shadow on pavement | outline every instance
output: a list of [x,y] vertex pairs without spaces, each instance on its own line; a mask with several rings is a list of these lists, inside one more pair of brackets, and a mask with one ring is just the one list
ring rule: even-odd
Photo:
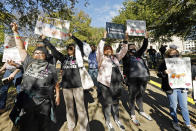
[[105,131],[103,124],[99,121],[97,120],[93,120],[89,122],[90,130],[93,131]]

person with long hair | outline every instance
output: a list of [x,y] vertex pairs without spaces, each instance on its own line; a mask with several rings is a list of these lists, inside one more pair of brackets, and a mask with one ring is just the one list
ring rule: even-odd
[[[121,91],[123,79],[122,74],[120,70],[120,66],[119,61],[124,57],[126,53],[128,48],[127,43],[127,41],[124,41],[124,43],[120,52],[114,55],[112,47],[108,44],[105,44],[105,39],[107,34],[105,31],[104,36],[104,37],[100,42],[97,49],[97,53],[98,69],[99,69],[98,74],[97,80],[98,82],[98,88],[102,89],[101,90],[102,95],[103,99],[103,111],[106,121],[106,126],[107,124],[109,130],[112,131],[114,131],[114,128],[110,120],[111,113],[111,109],[112,110],[115,122],[121,130],[125,130],[125,128],[121,122],[119,120],[119,99],[121,95]],[[127,33],[125,39],[128,40],[128,36]]]
[[[16,102],[14,107],[10,115],[10,119],[11,118],[15,125],[19,125],[21,131],[48,131],[52,130],[55,131],[55,129],[49,125],[51,125],[56,121],[54,113],[55,105],[59,105],[60,103],[59,89],[58,78],[55,66],[48,63],[47,58],[48,51],[43,47],[37,47],[34,51],[32,57],[28,54],[24,47],[22,40],[20,38],[18,31],[18,27],[16,23],[11,24],[13,30],[16,44],[17,49],[18,48],[19,52],[22,62],[22,67],[24,72],[22,84],[21,88],[21,92],[17,96]],[[16,118],[15,115],[19,115]],[[55,97],[56,94],[56,99]]]
[[[177,112],[177,105],[179,104],[183,118],[187,127],[188,128],[192,131],[196,131],[196,129],[191,125],[188,108],[187,104],[187,89],[185,88],[178,88],[172,89],[169,84],[168,76],[169,70],[167,69],[165,61],[159,66],[158,70],[159,74],[158,76],[162,78],[162,88],[165,92],[169,101],[169,104],[170,114],[173,120],[172,123],[173,128],[178,131],[181,131],[181,128],[179,124],[178,125]],[[179,58],[180,56],[179,51],[175,48],[176,49],[171,49],[167,50],[165,54],[165,58]]]
[[84,65],[83,64],[83,56],[87,56],[88,58],[89,52],[90,54],[89,49],[84,50],[84,46],[91,49],[90,46],[85,46],[83,42],[74,36],[70,33],[69,36],[77,43],[75,44],[69,44],[67,48],[67,54],[65,55],[56,50],[56,48],[46,39],[43,40],[44,44],[50,49],[54,57],[61,62],[62,77],[61,86],[63,88],[63,92],[66,108],[67,115],[68,129],[69,131],[73,131],[76,126],[76,120],[74,110],[74,101],[75,99],[76,108],[78,115],[78,122],[80,127],[80,131],[85,131],[89,130],[87,113],[85,108],[84,101],[84,90],[82,86],[82,82],[79,69],[80,70]]

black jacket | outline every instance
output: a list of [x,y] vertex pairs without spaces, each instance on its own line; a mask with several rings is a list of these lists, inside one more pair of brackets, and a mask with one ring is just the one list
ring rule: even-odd
[[160,65],[158,69],[158,73],[157,76],[161,78],[162,78],[162,84],[161,82],[162,86],[162,90],[166,92],[169,91],[173,90],[172,89],[169,84],[168,76],[165,72],[165,70],[167,70],[166,64],[164,60]]
[[[134,56],[137,58],[140,58],[142,63],[144,64],[144,67],[147,71],[149,75],[149,70],[146,63],[143,59],[142,56],[146,50],[148,46],[148,39],[144,38],[143,44],[141,48],[137,51],[136,52]],[[134,68],[135,67],[130,67],[131,65],[130,64],[130,60],[131,56],[129,55],[129,51],[122,60],[123,62],[123,75],[128,76],[130,75],[130,70],[129,72],[130,68]]]

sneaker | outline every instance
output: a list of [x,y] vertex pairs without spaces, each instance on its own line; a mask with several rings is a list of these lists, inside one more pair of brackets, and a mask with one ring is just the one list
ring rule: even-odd
[[187,128],[191,131],[196,131],[196,128],[195,127],[191,125],[187,125]]
[[109,131],[115,131],[113,126],[111,122],[106,122],[106,124],[108,127]]
[[140,115],[146,118],[147,120],[152,121],[152,119],[149,115],[144,112],[140,112]]
[[140,126],[140,122],[137,120],[135,115],[131,115],[131,119],[135,125]]
[[181,131],[181,129],[178,123],[176,123],[172,121],[173,128],[177,131]]
[[121,130],[121,131],[125,131],[125,128],[119,120],[115,120],[116,123]]

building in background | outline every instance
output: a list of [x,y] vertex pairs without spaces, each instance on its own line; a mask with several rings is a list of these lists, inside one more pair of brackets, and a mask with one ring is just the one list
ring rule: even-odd
[[163,43],[158,43],[160,42],[153,43],[149,42],[148,48],[150,48],[150,46],[153,46],[154,49],[158,51],[159,51],[159,49],[161,45],[161,44],[166,45],[167,45],[167,50],[169,47],[169,45],[176,45],[178,50],[182,53],[189,53],[195,50],[196,50],[196,43],[192,40],[188,40],[184,41],[186,40],[180,38],[180,37],[173,36],[171,39],[173,40],[171,42]]

